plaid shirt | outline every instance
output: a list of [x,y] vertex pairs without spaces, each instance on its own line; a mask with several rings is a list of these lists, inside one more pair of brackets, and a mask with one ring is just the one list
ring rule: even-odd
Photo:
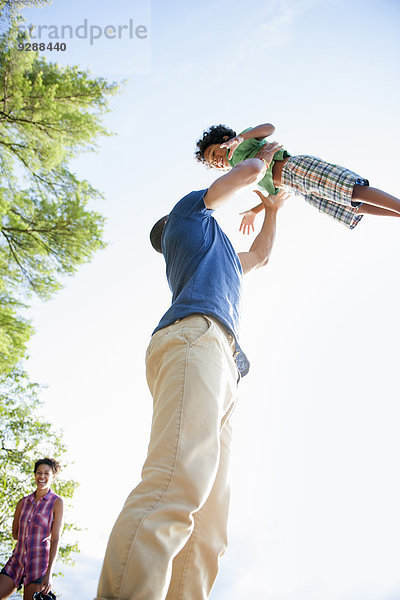
[[17,587],[22,583],[26,585],[45,575],[48,566],[51,534],[53,519],[54,504],[58,496],[50,490],[47,494],[35,502],[35,492],[23,498],[19,522],[18,541],[11,557],[4,567],[6,574],[10,576]]

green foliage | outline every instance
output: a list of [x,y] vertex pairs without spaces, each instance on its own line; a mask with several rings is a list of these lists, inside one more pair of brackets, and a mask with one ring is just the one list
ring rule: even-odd
[[19,11],[24,8],[35,7],[40,7],[45,5],[51,3],[51,0],[0,0],[0,8],[9,10],[15,13]]
[[83,149],[92,149],[94,137],[107,132],[101,124],[101,114],[107,107],[107,96],[116,91],[116,84],[110,84],[103,78],[91,79],[88,73],[75,66],[62,67],[47,61],[34,52],[22,52],[17,49],[17,43],[27,38],[15,28],[0,40],[0,52],[1,62],[0,79],[1,83],[0,102],[1,143],[8,152],[9,158],[17,159],[32,176],[37,171],[47,172]]
[[11,21],[16,18],[21,10],[25,8],[36,7],[41,7],[50,3],[51,3],[51,0],[0,0],[0,20]]
[[[38,413],[40,402],[38,398],[39,386],[29,382],[26,374],[19,370],[15,370],[0,379],[0,565],[4,563],[11,553],[13,545],[11,533],[12,521],[16,505],[19,499],[33,491],[33,465],[37,459],[47,456],[55,458],[61,462],[66,450],[60,433],[53,430],[51,424],[43,420]],[[77,486],[77,482],[57,478],[54,483],[52,489],[63,498],[67,508]],[[77,543],[65,543],[62,539],[59,554],[60,561],[71,564],[71,554],[77,551]],[[68,523],[68,512],[64,531],[78,530],[75,526]]]
[[39,189],[33,189],[21,191],[9,189],[5,191],[3,197],[11,196],[7,212],[3,217],[1,227],[3,242],[0,248],[0,261],[2,256],[6,268],[0,276],[10,289],[15,289],[29,297],[32,291],[44,299],[48,297],[62,285],[57,275],[74,273],[78,265],[90,259],[95,250],[104,246],[101,239],[103,219],[99,214],[86,209],[87,203],[100,195],[85,181],[78,181],[75,176],[64,169],[58,169],[57,182],[53,182],[54,189],[43,191]]
[[[47,5],[48,0],[0,0],[0,68],[0,562],[4,562],[12,550],[11,527],[17,501],[32,491],[33,477],[33,464],[38,457],[51,456],[61,461],[66,452],[61,434],[39,415],[38,389],[17,366],[26,353],[26,344],[33,331],[24,314],[33,293],[45,300],[61,287],[63,277],[74,273],[79,265],[90,260],[96,250],[102,248],[103,216],[88,207],[102,196],[88,181],[79,179],[69,168],[69,161],[83,151],[94,151],[98,135],[109,135],[102,124],[102,115],[108,108],[108,98],[117,91],[117,85],[94,77],[76,67],[64,67],[48,62],[36,52],[22,52],[17,49],[17,43],[27,41],[27,33],[19,31],[19,12],[23,7]],[[77,486],[76,482],[56,478],[54,489],[68,504]],[[78,547],[74,540],[63,539],[58,558],[67,564]],[[69,535],[78,528],[67,522],[63,528]]]
[[32,328],[27,320],[18,315],[17,309],[25,308],[25,306],[8,295],[4,290],[4,282],[0,282],[0,372],[6,372],[10,370],[16,362],[24,356],[25,352],[25,346],[32,332]]
[[90,260],[96,250],[102,248],[103,216],[87,207],[102,196],[87,181],[78,179],[68,168],[68,162],[82,151],[93,151],[96,147],[95,142],[98,135],[108,135],[101,121],[103,113],[108,109],[108,97],[117,91],[117,85],[100,78],[91,78],[89,74],[75,67],[62,67],[48,62],[37,53],[17,51],[17,43],[26,39],[26,33],[19,32],[17,20],[0,38],[0,326],[0,373],[5,372],[24,355],[26,342],[32,332],[29,323],[21,317],[20,312],[33,292],[45,300],[61,287],[62,276],[73,274],[79,265]]
[[[38,457],[51,456],[61,461],[66,452],[61,434],[39,415],[39,390],[17,366],[26,353],[26,343],[34,331],[24,315],[33,293],[45,300],[60,288],[64,275],[72,275],[81,264],[90,260],[95,251],[103,247],[102,235],[104,218],[90,207],[101,195],[88,181],[79,179],[69,168],[69,162],[81,152],[95,150],[98,135],[109,135],[102,124],[102,116],[108,108],[108,98],[117,91],[117,85],[94,77],[76,67],[64,67],[48,62],[36,52],[22,52],[17,50],[17,43],[27,41],[27,33],[19,31],[19,12],[23,7],[47,5],[48,0],[0,0],[0,410],[0,562],[4,562],[12,550],[11,527],[17,501],[33,490],[33,464]],[[78,528],[67,521],[59,554],[60,561],[70,563],[72,554],[78,550],[76,542],[67,538]],[[77,486],[76,482],[57,478],[53,488],[66,502],[66,508]]]

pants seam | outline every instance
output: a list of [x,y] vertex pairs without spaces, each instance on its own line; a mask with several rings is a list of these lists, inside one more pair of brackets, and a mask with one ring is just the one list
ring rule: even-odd
[[196,534],[196,523],[194,519],[194,527],[191,535],[188,541],[189,546],[187,552],[182,570],[182,575],[181,580],[179,586],[177,600],[184,600],[183,595],[184,584],[186,579],[187,569],[190,557],[190,554],[192,547]]
[[162,502],[170,488],[174,473],[176,472],[176,468],[179,452],[183,407],[185,400],[186,388],[187,370],[189,349],[187,346],[186,351],[184,370],[184,376],[182,396],[178,420],[178,433],[175,453],[174,462],[167,485],[163,493],[159,499],[143,516],[139,523],[130,543],[130,547],[126,558],[126,562],[121,579],[120,592],[125,582],[130,555],[132,551],[135,540],[145,520]]

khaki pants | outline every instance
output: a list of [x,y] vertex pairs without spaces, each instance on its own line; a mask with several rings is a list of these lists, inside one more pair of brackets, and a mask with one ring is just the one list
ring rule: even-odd
[[153,334],[146,356],[147,381],[153,397],[154,409],[148,454],[142,472],[142,480],[127,499],[110,535],[99,585],[97,600],[204,600],[208,598],[218,571],[218,563],[227,546],[227,520],[229,501],[228,471],[231,436],[229,417],[236,402],[237,370],[233,357],[235,341],[213,319],[199,315],[193,315]]

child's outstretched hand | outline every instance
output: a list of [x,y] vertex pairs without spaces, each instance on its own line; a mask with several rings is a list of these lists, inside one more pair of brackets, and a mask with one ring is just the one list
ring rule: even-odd
[[229,152],[227,156],[228,159],[232,159],[231,158],[234,152],[238,145],[240,145],[244,140],[243,136],[239,135],[235,137],[228,140],[220,145],[220,148],[229,148]]
[[272,208],[276,210],[280,209],[290,195],[287,191],[281,190],[275,195],[270,195],[264,196],[260,190],[253,190],[259,197],[262,203],[247,211],[240,213],[243,217],[239,229],[244,234],[250,234],[252,230],[254,233],[254,221],[257,214],[264,209]]
[[249,235],[252,230],[254,233],[254,221],[256,216],[256,212],[252,209],[249,210],[241,213],[240,214],[240,215],[244,215],[241,222],[239,229],[245,236],[246,232]]

